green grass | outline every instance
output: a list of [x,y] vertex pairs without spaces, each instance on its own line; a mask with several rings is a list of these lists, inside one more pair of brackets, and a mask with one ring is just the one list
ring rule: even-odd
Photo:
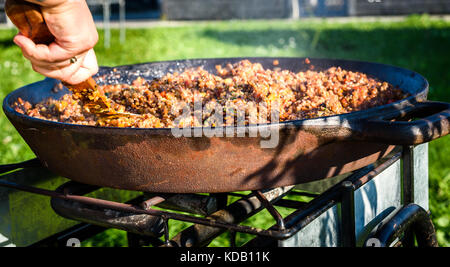
[[[158,27],[146,29],[127,29],[127,42],[121,45],[118,40],[118,31],[113,31],[111,49],[105,49],[101,38],[96,48],[99,64],[109,66],[154,61],[189,58],[255,56],[280,56],[342,58],[378,62],[400,66],[419,72],[427,78],[430,83],[429,99],[450,102],[450,22],[422,16],[411,16],[403,21],[395,22],[359,22],[338,23],[328,20],[302,21],[237,21],[189,24],[175,27]],[[437,229],[440,246],[450,246],[450,136],[430,143],[430,202],[433,221]],[[0,30],[0,99],[14,89],[43,78],[31,70],[30,64],[21,56],[20,51],[11,41],[15,30]],[[33,154],[0,111],[0,163],[9,163],[32,158]],[[123,233],[113,231],[120,241],[125,239]],[[214,245],[228,244],[221,241]]]

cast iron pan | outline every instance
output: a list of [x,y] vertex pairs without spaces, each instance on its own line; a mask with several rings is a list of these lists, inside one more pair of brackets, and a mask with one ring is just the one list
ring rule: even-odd
[[[349,70],[363,72],[397,86],[411,95],[398,102],[366,110],[340,115],[312,119],[282,122],[278,124],[251,126],[259,129],[279,129],[278,145],[272,148],[264,148],[260,144],[271,137],[249,137],[246,127],[246,137],[174,137],[169,129],[140,129],[84,126],[41,120],[18,113],[11,106],[19,97],[34,104],[50,97],[58,98],[69,91],[54,92],[53,87],[57,84],[57,80],[47,79],[15,90],[4,99],[3,108],[6,115],[43,164],[56,173],[79,182],[116,188],[153,192],[185,193],[192,192],[222,192],[261,189],[303,183],[330,177],[357,169],[374,162],[388,153],[397,145],[413,145],[427,142],[448,134],[449,130],[450,104],[446,103],[426,101],[428,83],[421,75],[405,69],[381,64],[346,60],[310,59],[316,70],[336,66]],[[118,83],[130,82],[139,76],[149,79],[160,77],[169,72],[181,71],[187,68],[201,66],[211,72],[215,72],[215,66],[239,61],[243,58],[226,58],[222,59],[203,59],[157,62],[117,67],[113,68],[103,67],[97,76],[97,83]],[[276,58],[279,62],[278,67],[296,72],[307,69],[304,58]],[[253,62],[262,63],[265,68],[273,68],[274,58],[247,58]],[[227,130],[238,130],[235,126]]]

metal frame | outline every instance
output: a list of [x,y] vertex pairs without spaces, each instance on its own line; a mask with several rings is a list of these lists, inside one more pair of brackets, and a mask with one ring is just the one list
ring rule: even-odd
[[[0,179],[0,186],[51,197],[51,198],[77,202],[78,203],[127,213],[138,214],[145,214],[159,217],[163,219],[166,225],[168,220],[173,219],[203,225],[223,228],[234,231],[258,235],[269,236],[280,239],[289,237],[289,232],[284,230],[276,231],[260,229],[253,227],[239,225],[218,221],[211,219],[202,218],[171,212],[164,211],[151,208],[142,208],[145,204],[135,205],[93,198],[80,195],[74,195],[67,192],[61,192],[44,189],[23,185]],[[267,196],[272,195],[276,197],[283,195],[293,187],[288,187],[286,188],[278,188],[265,191]],[[168,237],[168,230],[165,226],[165,236]],[[152,201],[146,200],[146,204]],[[262,197],[266,197],[262,192]]]
[[382,222],[375,233],[371,235],[366,246],[370,246],[387,247],[394,243],[399,239],[402,239],[401,244],[404,246],[413,246],[414,244],[413,233],[416,238],[419,247],[438,247],[437,239],[432,221],[427,212],[423,208],[418,205],[413,203],[410,203],[399,208]]
[[110,18],[111,14],[110,7],[113,4],[119,4],[119,17],[120,39],[120,43],[124,43],[126,38],[125,19],[126,21],[125,14],[125,0],[87,0],[88,5],[103,5],[103,24],[105,30],[104,45],[108,49],[110,46],[111,33],[110,28]]
[[[0,186],[52,197],[52,205],[55,211],[65,217],[71,218],[73,207],[86,211],[95,212],[93,216],[75,219],[107,227],[112,227],[127,230],[131,239],[131,243],[136,246],[145,241],[160,246],[206,245],[217,236],[226,231],[230,231],[230,245],[235,246],[235,234],[239,232],[255,235],[259,240],[250,242],[249,246],[264,242],[272,243],[277,240],[284,240],[291,237],[333,206],[340,203],[342,218],[342,246],[356,247],[355,227],[354,192],[396,162],[403,158],[403,201],[405,205],[410,204],[413,199],[410,191],[413,187],[412,155],[413,147],[403,148],[403,151],[398,151],[383,159],[378,166],[372,165],[360,169],[342,181],[307,203],[292,200],[282,199],[285,195],[292,193],[310,196],[316,195],[294,191],[292,186],[250,192],[249,194],[235,193],[211,194],[207,196],[192,195],[199,198],[198,203],[204,203],[206,198],[213,202],[220,203],[207,211],[201,211],[207,208],[191,208],[190,212],[208,216],[200,217],[155,209],[154,206],[169,202],[172,197],[189,196],[182,194],[155,194],[145,195],[126,203],[121,203],[83,196],[99,187],[70,182],[54,191],[23,185],[0,179]],[[267,209],[276,223],[274,227],[267,229],[262,229],[238,224],[262,209]],[[204,234],[198,229],[194,229],[201,235],[191,239],[185,237],[193,233],[189,229],[179,233],[180,238],[169,239],[169,220],[176,220],[193,223],[195,227],[210,230]],[[21,163],[0,166],[0,171],[4,173],[19,168],[35,167],[39,164],[36,159]],[[151,220],[148,231],[133,229],[134,218],[141,215],[147,215],[146,220]],[[101,221],[105,214],[111,214],[111,211],[116,211],[116,217],[127,217],[132,222],[125,221],[120,224]],[[299,208],[284,219],[273,206],[295,207]],[[228,206],[224,205],[228,196],[240,196],[239,200]],[[382,236],[388,236],[387,240],[391,240],[391,236],[399,237],[399,234],[390,233],[385,226]],[[414,225],[407,220],[403,218],[403,225],[407,226]],[[412,212],[419,215],[414,217],[425,218],[423,212]],[[426,227],[425,231],[430,231],[432,236],[434,232],[433,227]],[[422,221],[417,223],[413,220],[415,225],[430,225]],[[165,242],[156,242],[162,234]],[[408,227],[402,227],[402,237],[404,232],[408,232]],[[406,240],[404,244],[408,245],[408,235],[404,235]],[[426,245],[435,244],[431,242],[421,242]]]

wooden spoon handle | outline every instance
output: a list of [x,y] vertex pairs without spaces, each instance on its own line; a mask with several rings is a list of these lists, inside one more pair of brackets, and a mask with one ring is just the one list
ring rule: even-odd
[[40,6],[38,5],[21,0],[7,0],[5,4],[5,12],[12,22],[19,30],[23,35],[31,39],[37,44],[49,44],[54,41],[55,38],[49,30],[42,14]]

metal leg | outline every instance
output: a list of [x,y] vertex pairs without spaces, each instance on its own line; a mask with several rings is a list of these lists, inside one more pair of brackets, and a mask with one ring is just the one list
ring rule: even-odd
[[298,19],[300,17],[300,13],[299,0],[291,0],[291,5],[292,11],[291,18],[294,19]]
[[120,0],[119,3],[119,15],[120,33],[120,43],[125,43],[126,36],[126,32],[125,23],[126,19],[125,14],[126,14],[125,5],[125,0]]
[[277,223],[277,225],[280,230],[284,230],[285,228],[285,224],[282,216],[260,191],[253,191],[253,192],[256,196],[258,199],[268,211],[270,213]]
[[169,229],[168,220],[169,220],[166,216],[162,216],[164,229],[164,245],[168,246],[172,245],[171,244],[169,233]]
[[403,149],[403,184],[402,188],[403,192],[403,203],[404,205],[415,202],[414,201],[414,146],[404,146]]
[[356,245],[355,219],[355,214],[354,205],[355,207],[354,198],[354,186],[352,182],[348,181],[344,181],[342,184],[343,188],[342,201],[341,199],[342,221],[342,242],[344,247],[355,247]]
[[[403,164],[402,195],[402,199],[403,205],[408,205],[406,204],[414,203],[414,146],[403,146],[403,156],[402,160]],[[405,230],[404,236],[402,242],[405,247],[414,247],[414,239],[413,235],[410,230]]]
[[230,247],[236,247],[236,234],[238,234],[234,231],[229,231],[230,243]]
[[111,47],[110,46],[110,40],[111,36],[110,27],[110,2],[106,0],[104,0],[103,5],[103,11],[104,29],[104,46],[107,48]]

